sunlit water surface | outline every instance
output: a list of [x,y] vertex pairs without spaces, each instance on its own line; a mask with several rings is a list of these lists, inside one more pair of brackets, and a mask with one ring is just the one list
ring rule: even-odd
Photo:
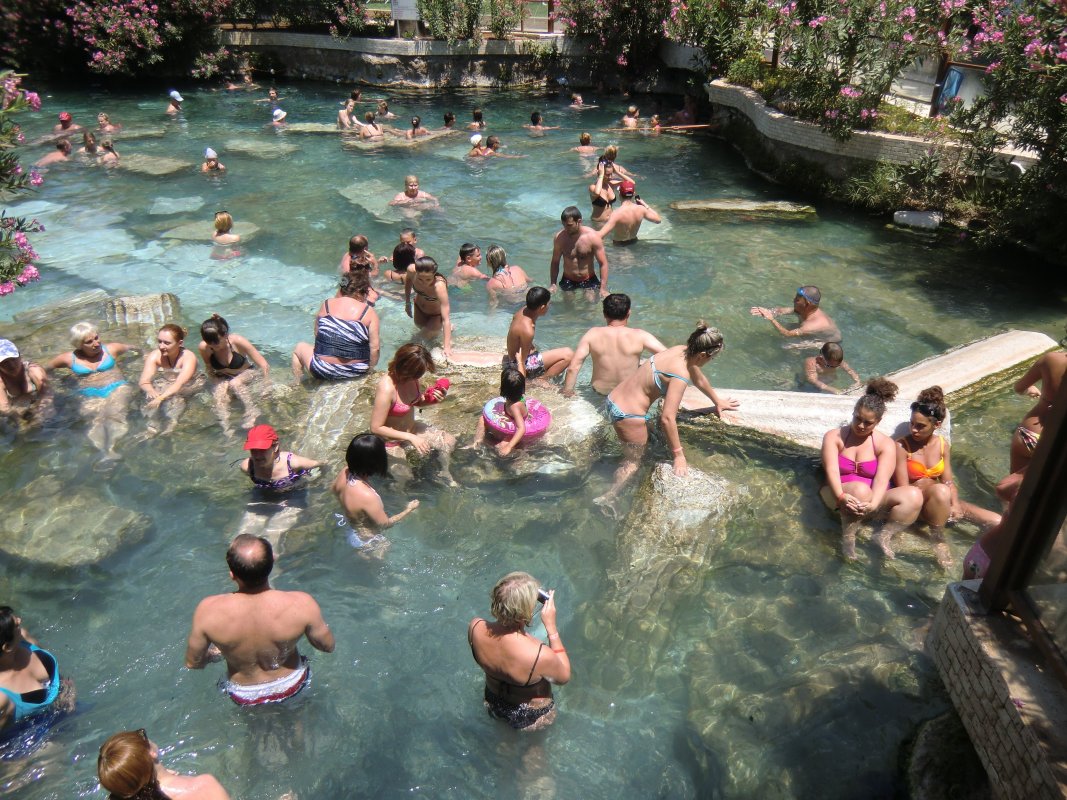
[[[222,554],[248,500],[248,480],[228,465],[241,455],[240,440],[225,440],[206,399],[191,405],[176,435],[135,443],[144,422],[135,410],[121,466],[103,478],[69,402],[70,379],[58,380],[61,415],[51,429],[19,438],[5,432],[0,480],[6,514],[14,510],[12,492],[45,473],[150,518],[143,540],[94,567],[65,571],[0,559],[0,599],[13,605],[78,686],[80,704],[32,759],[4,764],[2,776],[26,799],[92,795],[97,747],[114,730],[146,727],[173,769],[215,773],[237,798],[274,798],[292,788],[302,797],[872,797],[899,790],[899,754],[918,724],[949,707],[920,643],[945,583],[925,542],[913,536],[896,563],[883,567],[867,547],[858,566],[844,566],[837,555],[838,523],[817,500],[817,458],[767,450],[703,425],[683,430],[691,465],[726,478],[743,494],[728,516],[711,526],[724,543],[680,584],[656,587],[648,618],[622,621],[610,612],[627,582],[648,592],[648,568],[620,563],[619,527],[589,503],[609,482],[618,454],[611,445],[588,469],[519,479],[473,455],[457,455],[454,471],[463,489],[445,492],[427,474],[414,491],[423,506],[388,535],[394,543],[382,562],[358,556],[335,525],[329,483],[343,452],[310,453],[332,465],[310,490],[308,516],[287,538],[275,585],[312,592],[338,637],[334,655],[313,654],[313,688],[287,707],[239,711],[214,689],[220,668],[190,673],[180,667],[190,615],[199,598],[230,589]],[[476,104],[516,159],[467,162],[466,134],[407,148],[345,148],[336,134],[278,133],[268,128],[269,107],[246,94],[188,90],[182,117],[166,119],[164,95],[90,92],[46,95],[45,113],[24,122],[29,139],[46,132],[60,109],[89,124],[98,111],[151,136],[116,141],[120,154],[179,158],[191,167],[163,178],[73,164],[51,170],[39,195],[11,210],[39,217],[49,230],[35,238],[45,280],[0,301],[0,319],[98,287],[114,295],[173,291],[191,330],[215,310],[260,347],[284,382],[292,345],[311,336],[311,317],[333,284],[349,235],[365,232],[376,254],[389,253],[405,223],[417,226],[420,245],[449,272],[461,243],[498,244],[546,285],[551,241],[562,208],[575,202],[588,215],[586,161],[568,150],[587,129],[597,144],[620,143],[620,162],[640,176],[639,191],[671,224],[634,248],[609,248],[612,288],[634,297],[633,323],[677,344],[701,317],[725,331],[726,351],[707,371],[716,387],[796,389],[800,359],[766,323],[747,314],[750,305],[789,303],[798,284],[817,283],[844,334],[848,361],[864,376],[890,371],[956,345],[1015,326],[1060,335],[1064,287],[1019,279],[1018,256],[995,259],[885,228],[881,222],[827,208],[813,222],[706,217],[669,211],[672,200],[710,198],[784,199],[782,191],[750,175],[734,151],[711,139],[602,133],[621,113],[618,102],[578,115],[560,98],[502,93],[393,96],[401,127],[414,112],[435,127],[448,109],[465,121]],[[511,569],[526,569],[558,590],[561,630],[574,666],[574,681],[557,692],[562,713],[547,733],[521,737],[487,718],[481,706],[481,674],[470,658],[463,630],[471,616],[488,614],[488,588]],[[1005,472],[1008,431],[1027,406],[1007,391],[954,410],[955,462],[964,496],[993,507],[990,483]],[[211,260],[211,245],[160,238],[163,232],[222,210],[261,229],[232,261]],[[498,346],[513,306],[488,311],[484,289],[451,290],[458,346]],[[557,301],[537,332],[541,347],[571,345],[600,318],[598,305],[573,296]],[[283,105],[293,122],[332,122],[343,87],[282,86]],[[409,172],[442,201],[441,209],[409,220],[381,209]],[[311,395],[302,390],[262,406],[285,440],[295,438]],[[413,331],[399,303],[382,302],[383,362]],[[36,332],[38,361],[65,349],[65,330],[59,325]],[[563,129],[534,140],[520,127],[537,108]],[[229,171],[218,179],[197,173],[204,147],[216,148]],[[626,627],[626,644],[605,653],[603,626]],[[973,528],[949,533],[957,562],[974,539]],[[385,484],[385,506],[395,512],[408,497]],[[639,632],[659,629],[666,644],[652,651]],[[452,420],[461,439],[473,433],[474,416]],[[474,405],[496,393],[490,377]],[[134,357],[122,367],[135,380],[140,366]]]

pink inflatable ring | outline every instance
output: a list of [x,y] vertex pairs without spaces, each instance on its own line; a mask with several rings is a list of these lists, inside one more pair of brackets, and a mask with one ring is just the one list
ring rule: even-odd
[[[482,413],[488,433],[499,439],[509,439],[515,434],[515,426],[513,420],[504,412],[505,402],[503,397],[497,397],[490,400],[484,405]],[[528,399],[526,402],[528,414],[526,422],[526,431],[522,441],[535,439],[546,433],[551,423],[552,417],[551,412],[536,399]]]

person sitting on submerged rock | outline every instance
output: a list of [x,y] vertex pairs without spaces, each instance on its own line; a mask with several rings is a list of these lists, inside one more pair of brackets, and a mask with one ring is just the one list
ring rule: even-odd
[[319,380],[344,380],[362,377],[376,366],[380,353],[379,330],[379,317],[366,298],[371,288],[368,271],[354,270],[342,275],[339,284],[339,296],[324,300],[315,321],[315,345],[304,342],[297,343],[292,355],[291,364],[294,376],[299,382],[304,370]]
[[401,512],[391,516],[387,514],[381,497],[371,484],[370,479],[375,476],[388,477],[388,459],[385,442],[380,436],[368,432],[353,437],[346,450],[346,466],[335,479],[332,489],[342,506],[344,519],[350,527],[348,542],[356,548],[385,544],[381,531],[398,523],[419,507],[419,500],[410,500]]
[[40,647],[21,627],[21,620],[10,606],[0,606],[0,729],[5,731],[4,737],[17,736],[42,715],[72,710],[75,704],[75,688],[71,680],[61,678],[57,660],[54,655]]
[[245,450],[250,451],[250,456],[242,461],[239,468],[248,475],[253,485],[258,489],[274,492],[284,492],[289,491],[303,484],[313,469],[322,467],[322,462],[307,458],[289,451],[281,451],[278,434],[273,427],[267,424],[255,425],[248,433],[244,446]]
[[0,339],[0,415],[21,419],[25,421],[42,420],[51,414],[53,408],[52,397],[46,371],[41,366],[23,359],[14,343],[6,339]]

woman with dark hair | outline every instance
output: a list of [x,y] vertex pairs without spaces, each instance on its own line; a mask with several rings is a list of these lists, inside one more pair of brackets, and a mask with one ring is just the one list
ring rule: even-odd
[[338,296],[324,300],[315,320],[315,345],[299,342],[293,352],[291,363],[294,375],[299,381],[305,369],[312,376],[321,380],[343,380],[365,376],[377,364],[380,352],[378,315],[367,300],[370,289],[370,280],[368,272],[356,269],[341,276]]
[[144,729],[127,731],[112,735],[100,749],[98,759],[98,776],[102,787],[110,793],[110,800],[229,800],[230,796],[214,777],[208,774],[192,776],[181,775],[165,768],[158,762],[159,752],[157,746],[149,740]]
[[406,138],[410,140],[422,136],[428,136],[433,135],[431,131],[421,125],[421,118],[418,116],[413,116],[411,120],[412,127],[405,134]]
[[371,111],[367,111],[364,116],[365,121],[363,125],[360,129],[360,138],[365,141],[372,140],[378,141],[384,139],[384,130],[376,121],[376,117],[375,113]]
[[160,328],[156,337],[157,346],[147,354],[139,383],[147,398],[146,412],[150,417],[166,403],[164,414],[169,419],[163,430],[156,430],[154,422],[150,422],[148,432],[150,436],[172,432],[185,408],[187,399],[203,387],[203,377],[198,371],[197,357],[183,346],[187,331],[177,324],[167,323]]
[[[567,684],[571,676],[571,666],[558,629],[553,591],[544,591],[533,577],[524,572],[511,572],[496,583],[490,594],[493,623],[481,618],[474,618],[468,625],[468,641],[474,659],[485,675],[484,704],[490,716],[505,721],[515,730],[534,731],[550,725],[557,716],[551,686]],[[545,604],[540,614],[549,640],[546,645],[525,630],[531,625],[538,602]]]
[[[410,500],[403,511],[391,516],[386,513],[382,499],[369,480],[375,476],[388,477],[388,459],[384,440],[374,433],[364,433],[353,437],[346,451],[346,467],[338,474],[332,488],[341,503],[345,519],[350,527],[349,541],[354,547],[361,548],[377,538],[380,531],[392,526],[403,519],[419,506],[419,500]],[[361,538],[358,532],[366,534],[366,538]]]
[[597,180],[588,187],[592,208],[591,222],[599,229],[611,216],[612,208],[618,197],[612,183],[614,176],[614,163],[602,158],[597,167]]
[[967,519],[985,528],[993,526],[1000,522],[1000,515],[960,500],[955,482],[950,459],[951,446],[937,432],[947,416],[942,387],[934,386],[920,391],[916,402],[912,403],[908,435],[897,440],[896,465],[894,483],[898,486],[915,486],[923,493],[923,502],[919,517],[928,524],[936,556],[940,565],[947,570],[953,563],[944,537],[944,526],[952,520]]
[[75,693],[73,682],[60,677],[57,660],[52,654],[38,646],[35,640],[22,630],[21,620],[9,606],[0,606],[0,729],[8,729],[42,714],[70,710],[74,707]]
[[340,270],[342,274],[350,271],[354,265],[361,265],[366,264],[371,276],[375,276],[379,273],[377,257],[369,251],[369,241],[367,237],[361,234],[356,234],[350,238],[347,251],[340,262]]
[[435,372],[435,365],[429,350],[421,344],[409,343],[399,348],[378,383],[371,414],[371,432],[383,438],[389,455],[406,460],[405,447],[412,447],[419,455],[427,455],[435,450],[440,453],[444,477],[449,484],[453,483],[449,470],[450,455],[455,446],[455,436],[416,420],[415,408],[438,403],[444,398],[450,385],[447,379],[440,379],[424,392],[419,381],[426,374]]
[[822,447],[822,462],[828,482],[823,491],[830,492],[841,515],[843,556],[849,561],[856,560],[855,543],[857,530],[864,519],[886,517],[882,529],[872,537],[887,558],[893,558],[892,537],[899,531],[915,522],[923,503],[922,491],[913,486],[888,487],[896,467],[896,446],[890,438],[875,429],[884,415],[886,404],[896,397],[897,386],[884,378],[874,378],[868,383],[866,394],[856,402],[850,424],[829,430],[824,436]]
[[617,470],[612,488],[594,501],[610,512],[615,512],[611,502],[637,469],[638,461],[648,441],[648,422],[652,417],[652,406],[662,397],[661,424],[668,444],[672,449],[675,475],[687,475],[687,463],[678,432],[676,418],[685,391],[691,384],[705,394],[714,405],[713,412],[721,418],[722,412],[738,408],[737,400],[719,397],[702,372],[702,368],[723,351],[724,341],[721,332],[700,321],[685,345],[674,346],[654,355],[614,389],[605,400],[606,412],[624,449],[623,462]]
[[450,319],[450,307],[447,280],[439,271],[437,263],[431,256],[424,256],[415,260],[414,270],[409,269],[405,275],[404,286],[405,310],[425,337],[435,337],[438,333],[442,334],[443,342],[442,347],[446,357],[452,357],[452,325]]
[[243,336],[231,332],[225,319],[216,313],[202,323],[200,329],[202,340],[197,347],[208,375],[214,382],[212,394],[216,413],[225,432],[230,435],[229,418],[229,398],[231,394],[238,398],[245,408],[243,424],[245,428],[252,428],[259,413],[251,396],[249,385],[257,375],[262,375],[264,381],[269,380],[269,365],[253,344]]

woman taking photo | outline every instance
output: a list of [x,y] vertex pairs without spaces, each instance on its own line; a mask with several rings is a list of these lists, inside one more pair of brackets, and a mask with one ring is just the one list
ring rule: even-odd
[[229,800],[230,796],[214,777],[208,774],[192,776],[181,775],[160,765],[158,747],[149,740],[144,729],[117,733],[110,737],[100,749],[98,759],[98,776],[102,787],[110,793],[110,800],[196,800]]
[[[571,678],[570,661],[560,637],[553,591],[542,591],[536,579],[524,572],[512,572],[502,578],[490,592],[491,612],[496,621],[490,622],[482,618],[474,618],[468,625],[468,640],[474,660],[485,674],[484,704],[490,716],[505,721],[515,730],[534,731],[550,725],[556,717],[556,709],[552,695],[552,684],[565,685]],[[542,642],[525,631],[532,623],[538,601],[544,603],[541,618],[546,630],[548,642]]]
[[199,391],[203,384],[202,376],[198,371],[198,362],[195,354],[184,347],[185,329],[173,323],[167,323],[158,330],[156,339],[157,347],[147,354],[139,383],[147,399],[146,414],[152,418],[160,408],[169,420],[162,430],[157,430],[153,420],[149,422],[148,436],[171,433],[176,427],[178,420],[185,409],[187,398]]
[[598,164],[596,181],[588,187],[592,208],[591,221],[594,227],[598,228],[605,224],[611,215],[613,205],[617,199],[617,194],[611,183],[614,176],[614,163],[601,158]]
[[298,343],[293,353],[291,362],[294,375],[299,382],[305,369],[312,376],[321,380],[345,380],[364,376],[376,366],[380,354],[378,316],[367,300],[370,285],[369,272],[357,269],[341,276],[338,296],[325,300],[319,310],[314,327],[315,337],[314,345],[303,342]]
[[887,558],[893,558],[892,539],[896,533],[915,522],[923,503],[922,491],[913,486],[900,486],[890,489],[889,484],[896,468],[896,445],[888,436],[875,430],[884,415],[886,403],[896,396],[897,386],[884,378],[875,378],[868,383],[866,393],[855,405],[851,421],[848,425],[828,431],[824,436],[822,447],[822,462],[827,481],[824,491],[830,492],[841,515],[843,556],[850,562],[856,559],[855,543],[857,530],[864,519],[886,518],[883,528],[872,537]]

